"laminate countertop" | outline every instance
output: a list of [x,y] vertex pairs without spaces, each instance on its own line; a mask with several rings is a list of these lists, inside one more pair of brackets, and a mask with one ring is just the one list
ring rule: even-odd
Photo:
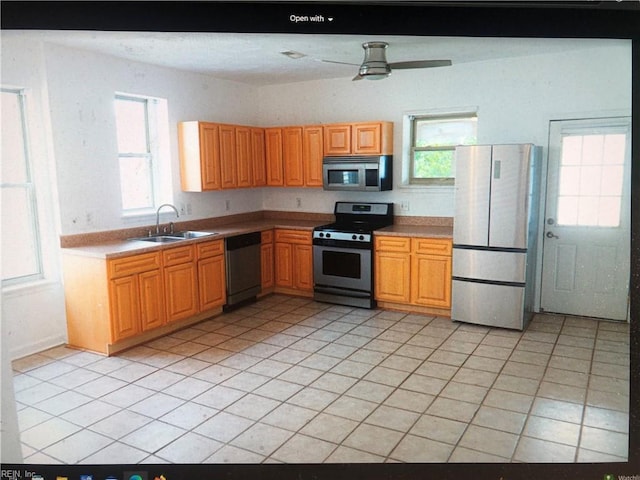
[[375,231],[373,235],[398,236],[428,238],[440,238],[453,239],[453,226],[427,225],[393,225]]
[[192,244],[220,239],[241,234],[269,230],[276,228],[312,231],[314,227],[327,223],[323,221],[280,219],[269,219],[227,224],[210,229],[197,229],[200,231],[213,233],[212,235],[166,243],[157,243],[140,240],[125,239],[119,240],[114,240],[69,248],[62,248],[64,254],[84,256],[109,259],[150,252]]

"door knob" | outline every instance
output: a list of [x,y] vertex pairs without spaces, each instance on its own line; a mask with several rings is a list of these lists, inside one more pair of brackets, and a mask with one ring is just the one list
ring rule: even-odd
[[549,230],[546,234],[546,237],[552,239],[550,238],[554,238],[559,239],[559,237],[552,232],[550,231]]

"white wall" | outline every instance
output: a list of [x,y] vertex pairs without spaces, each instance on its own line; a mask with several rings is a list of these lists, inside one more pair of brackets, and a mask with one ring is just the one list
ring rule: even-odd
[[[608,47],[572,51],[564,53],[533,56],[455,65],[451,67],[395,72],[387,79],[379,81],[351,81],[347,78],[265,87],[261,88],[260,116],[263,123],[271,122],[281,125],[348,121],[385,120],[394,121],[394,191],[371,194],[351,194],[349,198],[396,202],[409,201],[409,211],[396,210],[397,215],[453,216],[454,204],[453,187],[402,187],[402,127],[403,113],[469,107],[478,109],[478,143],[507,143],[530,142],[546,147],[550,119],[630,113],[631,97],[631,42],[615,41]],[[314,191],[310,194],[305,190],[302,208],[331,213],[335,201],[346,198],[344,193]],[[265,193],[264,208],[294,210],[299,191],[281,189]]]
[[[154,215],[136,219],[122,219],[121,213],[118,164],[113,160],[117,158],[115,121],[113,113],[113,101],[116,91],[164,98],[168,100],[171,159],[171,174],[173,185],[173,203],[179,206],[191,204],[192,214],[184,219],[205,218],[220,215],[261,209],[261,191],[217,192],[194,194],[181,192],[177,140],[177,122],[187,120],[200,120],[247,124],[255,123],[254,106],[257,100],[257,92],[246,85],[214,79],[203,75],[158,67],[79,50],[53,45],[45,45],[47,77],[50,94],[56,165],[60,195],[61,233],[68,234],[122,228],[128,226],[149,224],[155,221]],[[226,198],[232,202],[230,212],[224,209]]]

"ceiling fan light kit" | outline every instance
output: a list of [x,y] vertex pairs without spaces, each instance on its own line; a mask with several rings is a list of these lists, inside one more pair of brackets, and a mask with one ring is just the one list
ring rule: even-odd
[[362,46],[365,51],[364,61],[360,67],[358,76],[353,80],[359,80],[360,78],[364,78],[372,80],[377,80],[387,78],[391,73],[391,68],[386,59],[386,49],[388,45],[386,42],[365,42]]

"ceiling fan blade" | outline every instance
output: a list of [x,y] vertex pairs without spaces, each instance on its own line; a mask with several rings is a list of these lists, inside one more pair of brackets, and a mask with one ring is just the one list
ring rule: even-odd
[[401,62],[389,63],[389,66],[393,69],[403,69],[426,68],[439,67],[444,66],[448,66],[452,65],[451,60],[425,60],[423,61],[411,61]]
[[364,78],[362,75],[358,74],[356,76],[352,78],[352,81],[356,81],[361,80]]
[[345,62],[334,61],[328,60],[324,60],[323,58],[322,62],[329,63],[344,65],[355,66],[360,66],[360,64],[349,63]]

